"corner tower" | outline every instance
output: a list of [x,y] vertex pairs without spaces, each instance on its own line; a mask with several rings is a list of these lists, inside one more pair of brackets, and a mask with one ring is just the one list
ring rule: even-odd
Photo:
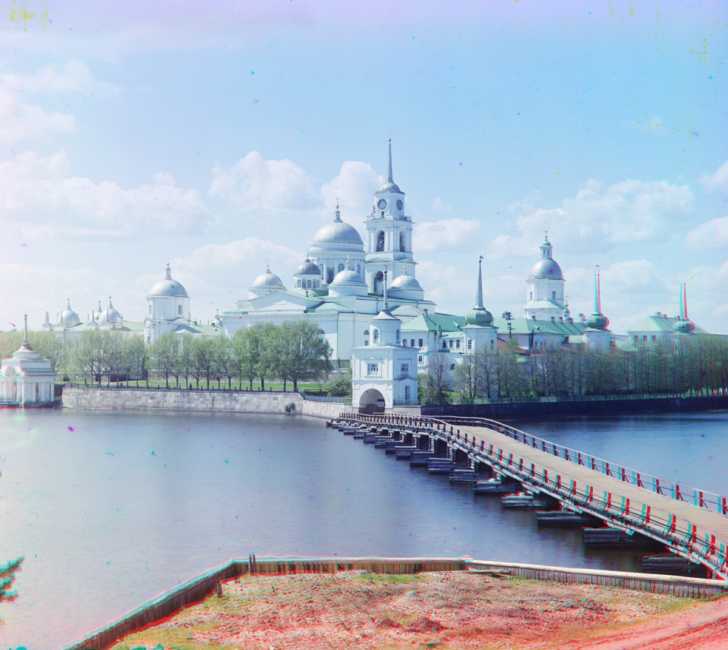
[[[366,221],[367,234],[366,279],[369,291],[377,295],[383,295],[384,279],[385,271],[394,284],[400,276],[415,277],[415,264],[412,251],[412,234],[413,226],[411,218],[405,213],[405,195],[393,178],[391,139],[388,144],[388,174],[386,183],[374,194],[374,202],[371,212]],[[398,283],[405,284],[405,278]]]

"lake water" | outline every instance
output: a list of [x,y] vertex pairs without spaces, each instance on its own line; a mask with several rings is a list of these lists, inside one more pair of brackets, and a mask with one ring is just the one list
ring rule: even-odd
[[[0,561],[26,556],[16,583],[19,598],[13,603],[0,603],[0,648],[24,645],[30,650],[59,648],[112,621],[149,598],[233,557],[273,555],[469,555],[477,558],[622,569],[638,568],[638,556],[617,552],[585,552],[579,531],[537,530],[532,513],[502,511],[496,498],[474,498],[467,488],[452,488],[445,477],[432,477],[313,420],[271,416],[94,414],[63,411],[0,411]],[[518,423],[526,430],[647,471],[683,480],[717,492],[728,493],[724,462],[728,454],[728,413],[696,415]]]

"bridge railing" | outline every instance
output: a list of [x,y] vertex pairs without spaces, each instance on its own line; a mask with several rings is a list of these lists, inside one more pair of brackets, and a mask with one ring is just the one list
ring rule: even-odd
[[511,453],[506,453],[503,449],[462,433],[450,423],[432,418],[410,418],[406,416],[376,415],[364,415],[356,413],[343,413],[342,417],[369,423],[373,425],[404,426],[426,431],[468,450],[476,458],[480,456],[486,458],[488,463],[502,472],[528,484],[536,486],[553,495],[563,503],[572,504],[575,509],[600,514],[612,524],[632,531],[637,530],[667,545],[676,552],[704,564],[719,577],[728,578],[728,548],[724,540],[720,541],[714,531],[699,529],[696,524],[667,510],[655,507],[648,503],[634,502],[619,493],[606,490],[600,492],[588,483],[580,483],[568,477],[563,477],[552,469]]
[[417,426],[428,422],[437,423],[441,428],[455,425],[468,426],[483,426],[497,431],[528,446],[553,455],[578,465],[584,466],[627,483],[676,500],[691,503],[695,506],[728,516],[728,497],[700,488],[658,477],[624,465],[607,460],[586,452],[552,442],[523,431],[507,424],[487,418],[449,416],[445,419],[402,416],[393,414],[375,416],[386,418],[393,424]]

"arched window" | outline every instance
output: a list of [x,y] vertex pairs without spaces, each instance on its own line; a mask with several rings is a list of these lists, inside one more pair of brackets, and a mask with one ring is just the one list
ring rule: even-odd
[[383,231],[379,231],[377,235],[376,248],[376,252],[380,252],[384,251],[385,247],[385,234]]
[[182,316],[182,305],[178,305],[178,315]]
[[373,328],[372,331],[373,343],[377,343],[379,339],[379,332],[377,328]]
[[405,234],[406,233],[402,232],[399,237],[399,248],[402,252],[406,251],[405,238]]
[[374,284],[373,288],[376,295],[383,295],[383,288],[384,276],[382,270],[376,273],[374,280]]
[[359,264],[356,265],[356,270],[357,274],[361,275],[361,265]]
[[556,301],[556,291],[554,291],[556,290],[552,291],[552,301]]
[[339,263],[338,268],[337,266],[338,272],[344,270],[344,265],[343,263]]
[[530,291],[529,294],[529,300],[533,301],[533,291]]
[[327,276],[327,283],[329,284],[333,281],[334,273],[333,269],[332,268],[328,268],[326,278]]

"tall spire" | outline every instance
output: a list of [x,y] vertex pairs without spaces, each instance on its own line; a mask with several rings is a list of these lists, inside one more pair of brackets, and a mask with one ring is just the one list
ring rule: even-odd
[[594,314],[601,314],[601,304],[600,281],[600,269],[599,265],[595,265],[594,282]]
[[167,280],[171,280],[171,267],[169,261],[166,265],[165,272],[165,279]]
[[493,320],[492,314],[484,307],[482,272],[482,266],[484,258],[481,254],[478,259],[478,273],[476,289],[476,295],[475,306],[465,315],[465,321],[467,325],[474,325],[483,327],[491,325]]
[[337,223],[339,223],[343,220],[341,220],[341,215],[339,201],[337,197],[336,203],[335,216],[335,220],[333,220]]
[[388,140],[388,177],[387,179],[388,183],[392,184],[394,183],[393,174],[392,158],[392,154],[391,137]]
[[22,344],[20,349],[25,349],[30,350],[31,348],[29,343],[28,334],[28,317],[27,312],[24,316],[24,331]]
[[685,281],[682,285],[681,294],[681,318],[684,320],[689,320],[687,301],[687,284]]
[[482,268],[483,256],[481,255],[478,260],[478,276],[476,298],[476,309],[484,309],[483,294],[482,272]]
[[600,267],[596,264],[594,275],[594,304],[592,316],[585,322],[588,328],[601,330],[607,330],[610,323],[609,319],[602,313],[601,294]]

